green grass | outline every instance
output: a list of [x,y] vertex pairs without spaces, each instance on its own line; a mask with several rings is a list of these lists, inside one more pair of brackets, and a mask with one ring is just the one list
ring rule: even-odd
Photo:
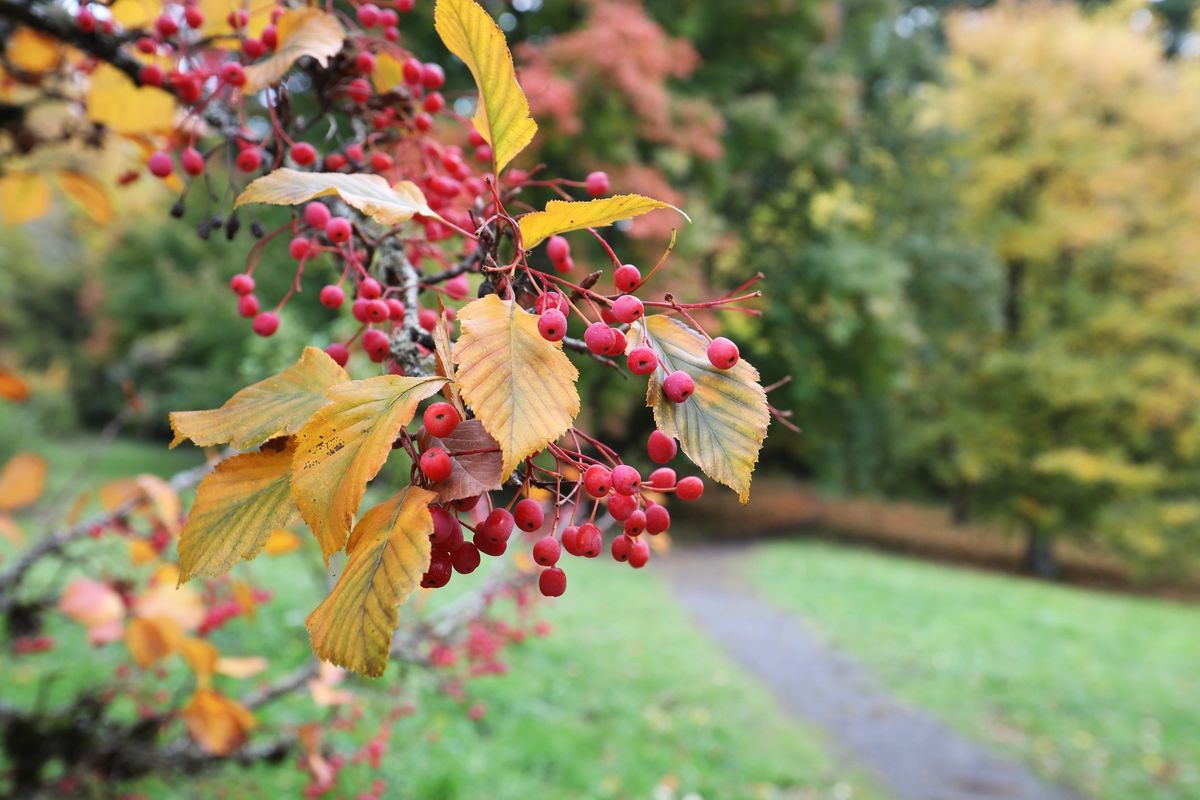
[[782,605],[803,614],[830,639],[871,666],[883,684],[973,736],[1023,758],[1044,774],[1105,800],[1200,797],[1200,616],[1195,608],[1148,599],[1108,595],[814,543],[780,543],[764,547],[754,558],[754,572],[764,592]]

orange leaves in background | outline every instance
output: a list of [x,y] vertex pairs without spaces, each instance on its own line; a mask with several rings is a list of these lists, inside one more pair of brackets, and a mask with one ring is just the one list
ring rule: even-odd
[[317,410],[297,434],[297,447],[293,462],[292,491],[301,514],[321,545],[327,564],[329,556],[342,548],[369,481],[379,472],[391,451],[393,442],[401,429],[412,420],[419,402],[436,393],[446,381],[437,377],[415,378],[386,375],[334,386],[325,392],[329,403]]
[[502,478],[506,478],[521,460],[541,450],[569,429],[581,406],[575,384],[579,373],[562,350],[561,343],[546,341],[537,329],[538,317],[525,311],[511,301],[504,301],[493,294],[469,303],[458,313],[462,332],[454,351],[454,359],[458,366],[456,380],[463,398],[503,452]]
[[98,225],[107,225],[111,223],[114,212],[112,202],[107,189],[95,179],[80,172],[65,169],[57,171],[56,176],[59,186],[66,195],[78,203],[79,207]]
[[386,666],[393,636],[399,624],[398,608],[418,585],[430,562],[430,537],[433,525],[428,505],[438,499],[434,493],[411,486],[387,501],[367,511],[357,523],[348,542],[349,562],[331,593],[309,617],[305,625],[311,634],[313,650],[322,660],[371,676],[381,676]]
[[53,38],[24,27],[18,27],[8,40],[4,51],[7,61],[17,69],[33,73],[40,73],[52,70],[60,63],[66,50]]
[[523,248],[530,250],[552,235],[581,229],[609,226],[619,221],[661,209],[673,209],[690,222],[690,218],[683,211],[668,203],[640,195],[626,194],[585,201],[550,200],[544,210],[526,214],[518,219]]
[[346,35],[337,17],[312,7],[285,11],[279,19],[277,25],[278,44],[273,53],[266,59],[245,68],[246,82],[242,88],[244,94],[253,94],[280,81],[295,62],[303,57],[311,57],[323,66],[341,50]]
[[17,172],[13,171],[0,176],[0,217],[6,225],[14,226],[24,224],[40,218],[49,211],[52,197],[51,185],[44,176],[30,172]]
[[77,578],[68,584],[59,600],[58,611],[85,626],[90,644],[98,645],[116,641],[122,638],[125,615],[125,606],[119,594],[106,584],[86,578]]
[[45,481],[47,466],[45,459],[35,453],[26,452],[18,454],[8,461],[0,471],[0,512],[15,511],[33,504],[40,498],[45,488]]
[[235,701],[214,690],[203,688],[194,693],[180,714],[192,738],[206,751],[214,755],[222,756],[230,754],[243,745],[256,724],[253,714]]
[[30,394],[29,384],[18,374],[4,369],[0,369],[0,399],[19,403],[27,400]]
[[311,173],[285,168],[280,168],[255,180],[244,189],[235,202],[235,208],[250,203],[281,205],[296,205],[323,196],[337,195],[348,204],[383,225],[393,225],[410,220],[417,214],[439,218],[429,206],[420,188],[410,181],[402,181],[392,186],[381,176],[369,174]]
[[135,618],[129,622],[125,629],[124,638],[131,657],[138,666],[146,668],[171,655],[179,649],[183,640],[182,633],[177,625],[169,619]]

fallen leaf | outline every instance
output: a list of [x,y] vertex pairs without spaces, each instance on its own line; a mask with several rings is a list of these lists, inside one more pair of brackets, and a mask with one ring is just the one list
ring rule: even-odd
[[47,464],[44,458],[32,452],[22,452],[12,457],[0,471],[0,512],[16,511],[31,505],[37,501],[44,492]]
[[276,24],[278,44],[272,54],[264,60],[245,68],[246,81],[242,88],[244,94],[254,94],[281,80],[294,63],[304,57],[311,57],[322,67],[341,50],[345,37],[345,32],[337,18],[316,8],[309,7],[285,11]]
[[459,499],[476,496],[502,487],[503,458],[496,440],[486,431],[478,418],[461,421],[449,436],[440,438],[425,433],[421,440],[422,448],[441,447],[451,456],[452,470],[448,478],[430,487],[438,496],[440,502],[444,503]]
[[429,206],[420,188],[410,181],[401,181],[391,187],[382,176],[362,173],[351,174],[302,172],[288,168],[280,168],[255,180],[244,189],[235,202],[235,208],[245,204],[254,203],[278,205],[297,205],[322,196],[337,195],[348,204],[382,225],[395,225],[408,220],[418,214],[433,218],[440,218]]
[[526,250],[531,250],[550,236],[580,229],[602,227],[659,209],[673,209],[690,221],[685,213],[668,203],[639,195],[629,194],[584,201],[550,200],[544,210],[525,214],[518,220],[522,247]]

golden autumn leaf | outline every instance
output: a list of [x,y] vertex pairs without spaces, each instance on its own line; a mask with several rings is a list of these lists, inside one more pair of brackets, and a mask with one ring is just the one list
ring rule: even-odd
[[[496,440],[485,430],[478,418],[461,421],[449,436],[439,438],[425,433],[421,440],[422,448],[439,447],[450,453],[452,468],[450,476],[430,487],[443,503],[475,496],[501,488],[503,459]],[[455,455],[458,453],[470,453],[467,455]]]
[[243,94],[254,94],[281,80],[294,63],[302,57],[311,57],[322,67],[341,50],[345,37],[345,31],[335,16],[315,8],[307,7],[285,11],[276,24],[278,44],[270,56],[264,60],[249,66],[245,70],[246,81],[242,88]]
[[108,7],[113,19],[127,29],[132,29],[146,26],[157,17],[162,8],[162,3],[157,0],[117,0]]
[[237,679],[249,678],[262,672],[267,668],[268,662],[266,658],[259,656],[249,656],[245,657],[219,657],[214,668],[217,673]]
[[538,317],[493,294],[471,302],[458,313],[462,333],[453,352],[458,368],[456,382],[463,397],[487,431],[498,442],[503,454],[503,478],[507,478],[521,460],[541,450],[569,429],[580,408],[580,401],[575,384],[579,373],[562,350],[561,343],[546,341],[537,329]]
[[399,624],[399,607],[418,585],[430,562],[430,536],[433,524],[428,504],[437,500],[436,494],[414,486],[410,486],[387,501],[368,510],[355,526],[348,543],[349,559],[341,576],[328,596],[312,613],[306,622],[314,652],[323,660],[372,677],[381,676],[386,666],[393,636]]
[[307,346],[298,362],[278,374],[240,390],[218,409],[199,411],[171,412],[170,422],[175,435],[171,448],[188,438],[201,447],[227,443],[238,449],[249,449],[277,436],[295,433],[314,411],[326,402],[324,389],[350,380],[349,375],[321,349]]
[[241,747],[256,724],[253,714],[235,701],[212,689],[201,688],[194,693],[180,713],[190,735],[205,751],[218,756],[226,756]]
[[10,64],[20,70],[33,73],[41,73],[54,69],[62,59],[66,49],[56,39],[25,27],[18,27],[11,35],[5,46],[5,57]]
[[193,631],[200,627],[206,614],[206,608],[199,594],[189,586],[178,587],[178,572],[173,566],[165,565],[157,572],[153,585],[142,593],[135,602],[134,609],[137,616],[148,619],[169,620],[181,631]]
[[281,168],[255,180],[244,189],[235,202],[235,208],[248,203],[283,205],[296,205],[322,196],[337,195],[348,204],[383,225],[393,225],[409,220],[416,214],[437,218],[439,217],[428,205],[420,188],[410,181],[402,181],[392,186],[381,176],[369,174],[311,173],[285,168]]
[[603,227],[659,209],[673,209],[690,222],[690,218],[683,211],[668,203],[636,194],[628,194],[584,201],[550,200],[543,211],[532,212],[520,217],[519,222],[523,248],[530,250],[552,235],[588,228]]
[[102,62],[92,74],[86,96],[86,111],[88,119],[106,126],[117,133],[129,135],[170,131],[174,127],[175,103],[173,96],[161,89],[153,87],[137,87],[124,72]]
[[0,369],[0,399],[21,403],[27,400],[30,394],[30,389],[26,381],[17,373],[6,370]]
[[66,169],[58,171],[56,176],[59,185],[65,194],[77,202],[87,215],[99,225],[108,225],[113,219],[113,206],[107,190],[95,179],[82,173]]
[[[644,319],[644,329],[637,324],[630,329],[629,349],[644,342],[659,356],[660,368],[650,377],[646,404],[652,408],[658,429],[678,439],[683,452],[710,477],[736,491],[742,504],[748,501],[751,478],[770,419],[765,392],[760,385],[758,371],[744,359],[728,371],[712,367],[706,356],[708,341],[702,334],[669,316],[655,315]],[[677,369],[687,372],[695,382],[695,393],[684,403],[671,403],[661,392],[661,378]]]
[[403,80],[403,63],[388,53],[379,53],[376,57],[375,67],[370,76],[372,84],[376,92],[382,94],[401,84]]
[[271,14],[274,8],[278,7],[274,0],[200,0],[199,5],[204,17],[204,22],[200,31],[202,38],[212,39],[214,47],[231,50],[238,50],[240,46],[240,38],[232,34],[227,22],[228,15],[239,10],[247,10],[249,17],[246,26],[242,29],[246,37],[261,38],[263,30],[271,23]]
[[199,483],[196,498],[183,529],[178,547],[181,582],[194,576],[217,577],[228,572],[239,559],[250,560],[257,556],[277,529],[293,523],[300,516],[290,492],[290,472],[295,446],[290,440],[287,447],[237,455],[223,461]]
[[22,452],[12,457],[0,470],[0,512],[14,511],[32,505],[40,498],[45,488],[45,480],[47,469],[47,463],[43,457],[31,452]]
[[139,617],[129,621],[125,628],[124,639],[132,659],[142,668],[146,668],[178,651],[182,644],[183,635],[176,623],[168,618]]
[[513,63],[503,32],[489,14],[474,0],[438,0],[435,7],[435,28],[446,47],[463,61],[474,77],[479,93],[476,112],[473,121],[475,128],[493,148],[496,173],[502,171],[506,165],[530,143],[538,128],[530,113],[529,104],[517,80]]
[[14,226],[31,222],[45,215],[50,210],[52,194],[50,183],[43,176],[29,172],[10,172],[0,176],[0,216],[6,225]]
[[298,432],[296,453],[293,459],[292,492],[302,516],[320,544],[327,564],[329,556],[342,548],[369,481],[379,472],[391,451],[393,442],[402,427],[412,420],[419,402],[437,392],[446,380],[439,377],[415,378],[385,375],[331,387],[326,393],[329,403],[318,410]]
[[127,539],[127,549],[130,562],[135,566],[142,566],[156,562],[158,559],[158,551],[146,539]]
[[269,536],[263,549],[269,555],[280,555],[300,549],[302,545],[301,541],[297,535],[290,530],[280,529],[275,529]]
[[198,685],[202,688],[209,688],[212,678],[217,668],[219,653],[217,647],[207,640],[191,637],[184,637],[180,644],[180,651],[187,664],[196,675]]

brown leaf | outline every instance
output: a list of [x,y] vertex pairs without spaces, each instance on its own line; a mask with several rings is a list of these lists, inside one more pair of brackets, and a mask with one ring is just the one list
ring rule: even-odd
[[[440,502],[444,503],[459,499],[471,497],[501,488],[502,482],[503,457],[497,442],[484,428],[478,419],[461,421],[449,437],[439,438],[424,432],[421,440],[422,448],[441,447],[451,456],[452,472],[448,478],[430,487],[438,496]],[[455,455],[458,453],[470,453],[467,455]]]
[[135,618],[128,623],[125,630],[125,642],[132,658],[141,668],[146,668],[176,652],[182,646],[183,636],[177,624],[170,619],[164,618]]

